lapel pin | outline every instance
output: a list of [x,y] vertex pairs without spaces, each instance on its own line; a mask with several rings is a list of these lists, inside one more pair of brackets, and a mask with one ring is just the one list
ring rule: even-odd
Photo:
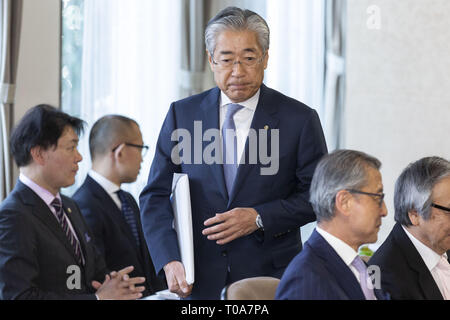
[[269,130],[269,126],[267,125],[265,125],[264,128],[265,130]]
[[71,208],[67,208],[67,210],[70,214],[72,212]]

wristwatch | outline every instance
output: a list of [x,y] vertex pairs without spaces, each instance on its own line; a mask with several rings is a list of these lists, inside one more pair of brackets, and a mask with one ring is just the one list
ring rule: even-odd
[[260,229],[264,230],[264,228],[261,216],[258,214],[256,218],[256,224],[259,230]]

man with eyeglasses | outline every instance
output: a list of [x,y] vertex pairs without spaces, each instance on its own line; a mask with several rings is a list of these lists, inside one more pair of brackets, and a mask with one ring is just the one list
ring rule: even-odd
[[[313,109],[262,84],[269,57],[269,28],[265,20],[252,11],[231,7],[221,10],[208,24],[204,35],[210,65],[217,87],[172,104],[161,131],[147,185],[140,197],[144,232],[148,242],[154,244],[152,256],[156,269],[165,271],[169,289],[183,297],[195,299],[219,299],[221,290],[228,284],[248,277],[263,276],[280,277],[290,260],[301,250],[300,227],[315,220],[314,214],[308,201],[310,181],[317,163],[327,150],[319,118]],[[177,242],[177,236],[172,227],[173,214],[170,199],[173,173],[187,173],[190,181],[195,263],[195,282],[192,287],[187,285]],[[184,153],[194,155],[198,161],[179,163],[173,158],[178,130],[190,133],[192,143]],[[270,150],[279,165],[273,174],[263,175],[260,170],[268,165],[260,159],[251,162],[259,156],[255,150]],[[215,151],[215,161],[205,161],[204,154],[208,152],[208,144],[194,139],[208,136],[212,132],[220,132],[211,142],[219,146]],[[267,133],[265,140],[259,137],[260,132]],[[257,132],[253,140],[250,133]]]
[[157,278],[145,239],[143,235],[138,205],[131,194],[120,188],[123,183],[130,183],[135,182],[139,173],[142,160],[148,149],[143,143],[142,135],[138,125],[134,120],[120,115],[108,115],[101,118],[93,125],[89,137],[89,145],[92,162],[92,168],[83,184],[73,195],[73,199],[77,202],[86,221],[93,233],[93,241],[104,258],[108,268],[115,270],[120,269],[124,266],[133,265],[135,269],[132,275],[146,278],[146,290],[143,295],[150,295],[165,288],[165,278]]
[[358,249],[363,244],[376,242],[379,229],[381,225],[381,219],[387,215],[387,211],[384,201],[382,178],[379,171],[381,164],[379,160],[362,152],[350,150],[338,150],[324,157],[318,164],[311,183],[310,200],[317,217],[317,227],[305,244],[301,253],[295,257],[286,270],[277,289],[276,299],[285,300],[383,300],[389,297],[372,283],[380,274],[368,269],[365,263],[358,255]]
[[442,158],[436,157],[427,157],[410,164],[401,174],[396,182],[394,199],[396,224],[386,240],[370,260],[369,264],[378,266],[381,271],[381,284],[384,290],[389,291],[393,299],[419,300],[450,300],[450,266],[449,262],[450,246],[450,162]]

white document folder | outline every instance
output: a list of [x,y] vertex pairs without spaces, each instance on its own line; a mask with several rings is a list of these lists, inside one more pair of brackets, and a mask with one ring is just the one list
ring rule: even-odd
[[192,217],[189,183],[188,175],[175,173],[173,177],[172,189],[172,193],[170,198],[173,210],[174,218],[174,228],[177,233],[178,243],[182,262],[184,266],[186,274],[186,280],[189,286],[194,283],[194,249],[193,240]]

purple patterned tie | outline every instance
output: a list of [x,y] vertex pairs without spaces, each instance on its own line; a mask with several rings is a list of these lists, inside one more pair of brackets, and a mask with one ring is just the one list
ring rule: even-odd
[[63,210],[60,200],[56,197],[51,204],[55,210],[58,221],[62,228],[64,233],[68,239],[74,250],[75,256],[78,264],[84,265],[84,262],[81,250],[80,244],[68,225],[67,219],[68,219]]
[[360,284],[366,300],[377,300],[374,293],[373,288],[368,288],[368,283],[372,283],[369,281],[371,281],[368,275],[367,268],[365,264],[359,256],[356,256],[352,263],[351,263],[357,270],[359,274]]
[[237,159],[237,146],[236,129],[233,117],[237,112],[243,108],[243,106],[236,104],[228,104],[227,107],[227,111],[225,119],[222,128],[223,152],[223,167],[225,180],[228,193],[230,196],[232,189],[233,185],[236,175],[239,163]]

